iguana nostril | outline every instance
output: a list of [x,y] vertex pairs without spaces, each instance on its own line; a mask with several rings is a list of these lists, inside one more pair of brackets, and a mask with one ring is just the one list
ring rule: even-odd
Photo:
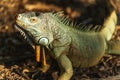
[[44,37],[42,38],[40,38],[38,42],[39,43],[42,45],[44,45],[44,46],[48,44],[49,42],[48,38]]
[[20,14],[16,16],[16,19],[21,19],[21,15]]

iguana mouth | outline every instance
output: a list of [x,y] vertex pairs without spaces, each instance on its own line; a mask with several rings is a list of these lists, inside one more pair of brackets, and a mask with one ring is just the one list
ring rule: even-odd
[[24,38],[25,39],[30,43],[28,44],[30,44],[33,45],[31,44],[37,45],[39,43],[36,43],[32,37],[32,35],[27,31],[23,28],[21,27],[17,24],[16,23],[15,27],[20,33]]

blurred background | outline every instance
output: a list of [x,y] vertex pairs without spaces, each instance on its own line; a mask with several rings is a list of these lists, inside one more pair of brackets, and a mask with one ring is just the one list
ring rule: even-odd
[[[53,65],[51,66],[50,64],[50,71],[49,69],[46,73],[38,72],[39,65],[38,64],[35,60],[35,53],[31,46],[27,43],[16,29],[14,29],[16,15],[20,13],[32,11],[47,12],[55,11],[56,12],[63,11],[65,16],[66,16],[78,23],[84,23],[97,24],[102,25],[102,23],[103,21],[97,19],[97,15],[94,19],[91,15],[92,13],[97,14],[96,10],[97,10],[98,7],[95,6],[91,8],[87,8],[92,6],[95,4],[95,0],[0,0],[0,79],[15,80],[53,80],[53,78],[55,78],[56,73],[59,73],[59,69],[57,64],[54,60],[49,57],[47,59],[47,63],[49,63]],[[110,55],[105,55],[104,57],[97,66],[87,69],[74,69],[74,73],[75,73],[72,79],[73,80],[79,80],[80,78],[84,80],[86,79],[97,78],[105,78],[111,76],[120,75],[120,56]],[[114,39],[120,40],[120,26],[119,28],[120,22],[120,0],[112,0],[118,17],[118,23],[117,23],[115,32],[113,36],[113,40]],[[84,12],[86,14],[83,16]],[[88,21],[91,20],[93,21]]]

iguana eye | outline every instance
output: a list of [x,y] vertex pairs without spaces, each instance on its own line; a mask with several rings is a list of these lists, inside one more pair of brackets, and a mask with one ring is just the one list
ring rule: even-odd
[[30,22],[33,23],[39,22],[38,21],[38,19],[34,17],[32,17],[31,19],[30,17]]

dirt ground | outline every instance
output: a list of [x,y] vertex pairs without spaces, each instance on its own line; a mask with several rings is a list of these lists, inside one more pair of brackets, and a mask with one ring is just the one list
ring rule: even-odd
[[[50,69],[45,73],[39,71],[41,64],[36,62],[35,57],[35,53],[33,49],[30,44],[27,43],[23,38],[18,31],[14,29],[16,15],[19,13],[31,11],[37,11],[46,12],[53,11],[57,12],[60,11],[64,11],[64,14],[70,18],[72,20],[76,20],[77,22],[81,22],[76,19],[81,16],[81,13],[85,11],[87,6],[94,4],[94,0],[0,0],[0,80],[52,80],[57,77],[56,74],[59,73],[60,73],[58,66],[58,65],[54,59],[52,59],[47,53],[47,63],[50,63]],[[81,68],[83,69],[78,68],[74,68],[74,74],[71,80],[120,80],[120,56],[116,55],[105,55],[101,60],[98,65],[95,66],[90,68]],[[114,36],[113,40],[114,39],[120,40],[120,29],[119,24],[120,24],[119,20],[120,16],[120,1],[118,0],[113,0],[114,6],[118,15],[118,23]],[[84,17],[82,20],[84,21]]]

